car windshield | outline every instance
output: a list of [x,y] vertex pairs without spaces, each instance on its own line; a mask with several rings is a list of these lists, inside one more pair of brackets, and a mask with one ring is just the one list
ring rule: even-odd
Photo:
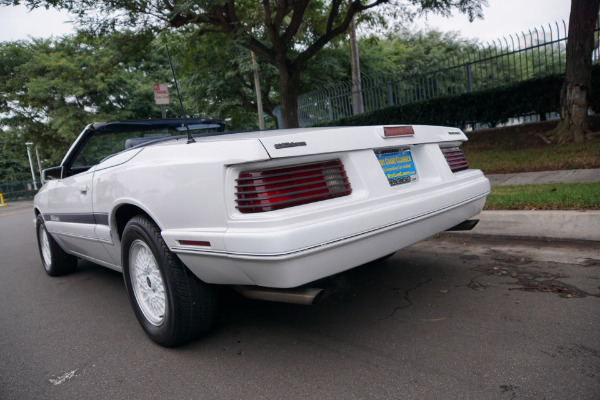
[[[115,154],[135,146],[147,144],[154,141],[166,138],[179,137],[187,134],[187,129],[183,123],[161,123],[137,122],[109,123],[96,129],[93,135],[89,137],[71,164],[71,168],[90,167]],[[223,125],[217,122],[197,122],[191,121],[188,126],[192,134],[203,134],[223,131]]]

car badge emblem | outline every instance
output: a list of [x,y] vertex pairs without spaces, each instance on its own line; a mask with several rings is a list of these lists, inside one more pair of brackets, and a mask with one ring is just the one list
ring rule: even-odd
[[305,142],[287,142],[283,143],[279,143],[274,145],[275,149],[279,149],[290,148],[294,147],[307,146],[307,143]]

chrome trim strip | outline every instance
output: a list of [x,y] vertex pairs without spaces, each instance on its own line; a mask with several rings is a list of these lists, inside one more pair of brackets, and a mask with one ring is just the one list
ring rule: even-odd
[[87,240],[97,242],[105,242],[96,237],[92,237],[83,235],[78,235],[76,234],[59,231],[52,231],[49,233],[70,237]]
[[226,256],[231,253],[221,250],[208,250],[198,249],[187,247],[171,247],[170,250],[174,252],[181,253],[194,254],[198,254],[217,255]]
[[43,217],[45,221],[58,222],[69,223],[88,224],[109,225],[109,217],[108,213],[44,213]]

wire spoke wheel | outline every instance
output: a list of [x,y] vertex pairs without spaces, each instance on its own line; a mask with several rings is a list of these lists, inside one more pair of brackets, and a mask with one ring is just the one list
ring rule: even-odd
[[130,249],[129,260],[129,271],[135,296],[141,310],[150,323],[157,326],[163,322],[166,308],[166,295],[163,280],[156,260],[149,247],[142,241],[138,239],[133,242]]
[[167,347],[178,346],[196,338],[212,326],[216,312],[216,298],[212,287],[198,279],[165,244],[158,226],[146,216],[136,215],[126,225],[121,239],[123,275],[130,302],[137,319],[146,333],[154,342]]
[[46,227],[45,222],[42,216],[38,215],[36,218],[36,227],[38,247],[42,263],[46,273],[51,276],[61,276],[73,272],[77,267],[77,259],[76,257],[65,252],[48,231]]
[[38,229],[39,238],[42,257],[44,266],[47,270],[51,267],[52,263],[52,255],[50,245],[50,241],[48,237],[48,233],[43,225],[40,225]]

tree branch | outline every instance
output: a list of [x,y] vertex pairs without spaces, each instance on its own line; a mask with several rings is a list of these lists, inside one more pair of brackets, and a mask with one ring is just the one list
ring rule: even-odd
[[277,0],[277,10],[274,24],[274,28],[277,33],[281,30],[281,27],[283,20],[287,14],[291,11],[291,4],[286,0]]
[[334,21],[338,14],[340,5],[342,0],[334,0],[332,3],[331,8],[328,19],[326,29],[326,31],[331,31]]
[[281,37],[282,42],[286,44],[290,42],[297,33],[299,29],[303,19],[304,14],[310,0],[302,0],[300,1],[296,1],[292,8],[293,12],[291,21],[284,33]]
[[272,42],[276,42],[275,41],[277,37],[277,31],[274,25],[272,20],[271,13],[270,1],[268,0],[263,0],[263,7],[265,15],[264,19],[265,25],[266,27]]
[[[351,3],[344,19],[337,27],[329,26],[324,34],[316,40],[306,50],[299,54],[293,62],[294,66],[298,69],[302,69],[308,61],[311,58],[321,49],[334,38],[344,33],[348,28],[354,15],[358,12],[366,10],[377,6],[381,4],[389,2],[389,0],[378,0],[366,5],[361,5],[360,0],[356,0]],[[332,8],[330,12],[330,15],[336,11]]]

